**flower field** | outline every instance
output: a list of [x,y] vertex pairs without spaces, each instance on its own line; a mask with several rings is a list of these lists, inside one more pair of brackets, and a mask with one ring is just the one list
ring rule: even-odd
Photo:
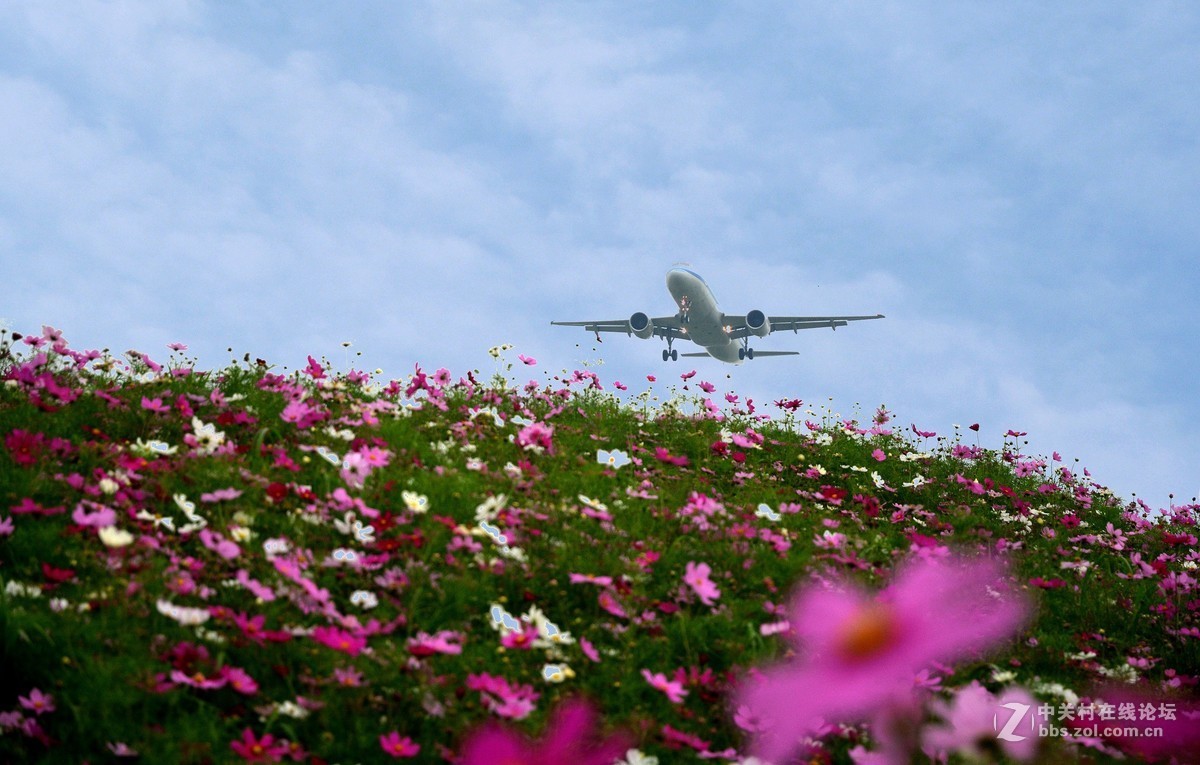
[[216,371],[197,370],[177,344],[168,358],[76,350],[48,326],[37,336],[0,336],[0,761],[16,763],[438,762],[502,765],[728,763],[1090,762],[1195,760],[1200,744],[1197,505],[1156,510],[1115,498],[1075,464],[1021,453],[1023,433],[1010,430],[1001,449],[981,449],[970,429],[943,434],[920,430],[881,407],[859,421],[791,399],[750,402],[690,372],[637,395],[584,369],[513,387],[503,376],[416,369],[406,380],[377,380],[364,372],[335,373],[323,359],[291,373],[250,357]]

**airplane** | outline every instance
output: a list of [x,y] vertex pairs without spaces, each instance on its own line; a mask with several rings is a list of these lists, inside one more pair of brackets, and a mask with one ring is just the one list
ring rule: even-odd
[[[663,361],[676,360],[680,357],[710,357],[736,365],[759,356],[800,355],[791,351],[756,351],[749,345],[751,337],[764,337],[773,332],[780,331],[846,326],[848,322],[885,318],[882,314],[871,316],[769,316],[757,308],[743,315],[728,315],[720,311],[710,288],[700,275],[686,267],[678,266],[667,271],[666,285],[679,309],[676,315],[652,318],[642,312],[635,312],[627,319],[572,322],[550,322],[558,326],[579,326],[595,333],[599,342],[601,332],[620,332],[646,340],[656,336],[666,339],[667,347],[662,353]],[[671,347],[675,340],[690,341],[702,347],[705,352],[681,353]]]

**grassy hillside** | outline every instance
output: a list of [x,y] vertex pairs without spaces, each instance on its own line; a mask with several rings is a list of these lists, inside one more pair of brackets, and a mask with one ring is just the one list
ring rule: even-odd
[[[866,422],[845,421],[798,401],[748,402],[688,374],[656,402],[648,394],[621,404],[589,370],[514,389],[479,375],[417,370],[407,381],[374,381],[364,373],[337,375],[319,361],[288,375],[257,360],[201,372],[178,350],[162,365],[141,353],[77,352],[48,327],[39,338],[4,338],[0,364],[0,761],[11,762],[450,762],[749,762],[769,751],[783,762],[1017,761],[1113,761],[1125,750],[1137,760],[1188,750],[1195,722],[1186,721],[1200,670],[1195,506],[1158,514],[1116,500],[1073,465],[1020,454],[1022,434],[1011,433],[1001,451],[978,448],[973,435],[923,433],[881,408]],[[997,736],[996,710],[1023,698],[1072,736]],[[1125,726],[1165,726],[1162,738],[1079,733],[1108,701]]]

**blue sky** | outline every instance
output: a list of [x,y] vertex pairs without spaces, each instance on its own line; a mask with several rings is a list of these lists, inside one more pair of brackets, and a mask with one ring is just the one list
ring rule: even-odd
[[[165,343],[181,340],[209,367],[225,363],[228,347],[295,368],[310,353],[340,359],[349,340],[364,367],[401,377],[413,367],[491,370],[486,348],[505,341],[538,360],[529,377],[592,365],[606,383],[689,371],[759,402],[793,396],[849,414],[885,403],[907,424],[942,432],[979,421],[981,445],[998,446],[1007,428],[1029,432],[1029,451],[1080,459],[1102,484],[1160,507],[1200,491],[1197,288],[1200,283],[1200,13],[1193,4],[699,3],[212,3],[153,1],[0,3],[0,267],[5,287],[0,316],[20,332],[58,326],[75,347],[135,348],[166,357]],[[613,336],[602,345],[549,321],[671,314],[664,273],[676,260],[692,263],[729,313],[885,313],[885,321],[761,340],[758,348],[802,351],[801,356],[734,367],[661,363],[659,343]]]

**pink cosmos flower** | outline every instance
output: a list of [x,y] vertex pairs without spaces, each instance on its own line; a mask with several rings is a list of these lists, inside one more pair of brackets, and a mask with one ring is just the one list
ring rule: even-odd
[[582,583],[588,583],[606,587],[612,585],[612,578],[609,576],[597,576],[589,574],[569,573],[569,580],[571,584]]
[[27,467],[33,465],[42,454],[45,441],[43,433],[30,433],[21,429],[13,429],[5,438],[4,443],[14,461],[19,465]]
[[678,466],[686,466],[690,463],[686,455],[672,456],[666,448],[662,447],[655,447],[655,457],[660,461]]
[[38,715],[55,711],[56,708],[53,703],[53,697],[49,694],[45,694],[37,688],[33,688],[30,692],[28,697],[19,696],[18,700],[21,706],[32,711]]
[[602,739],[595,729],[595,713],[585,701],[573,700],[564,703],[556,710],[541,741],[529,742],[519,735],[491,723],[473,733],[464,744],[460,765],[516,765],[611,765],[631,746],[632,740],[622,733]]
[[98,528],[115,525],[117,518],[115,511],[105,506],[94,503],[87,503],[96,509],[90,513],[85,512],[82,502],[76,506],[71,518],[77,525]]
[[352,667],[348,669],[338,668],[334,668],[334,681],[343,686],[350,687],[359,687],[364,685],[362,673]]
[[324,371],[320,364],[310,355],[307,357],[308,365],[304,371],[314,379],[321,379],[325,377]]
[[1021,628],[1030,610],[1026,600],[1006,586],[1003,567],[988,560],[942,559],[911,562],[898,571],[891,586],[874,599],[850,584],[834,587],[810,586],[797,593],[789,613],[794,642],[804,658],[766,671],[759,682],[746,682],[734,703],[746,706],[752,714],[775,722],[774,727],[756,741],[756,756],[771,761],[784,760],[800,737],[813,729],[817,718],[844,721],[862,719],[899,698],[910,698],[913,675],[935,662],[954,662],[999,644]]
[[312,636],[314,640],[335,650],[341,651],[355,657],[367,646],[367,640],[335,627],[322,625],[314,629]]
[[[1024,763],[1034,757],[1039,739],[1037,725],[1045,726],[1047,721],[1038,712],[1039,705],[1028,692],[1020,688],[1008,688],[997,698],[975,680],[969,685],[957,690],[949,705],[936,698],[932,706],[949,726],[932,726],[925,729],[923,736],[925,748],[930,755],[957,753],[966,755],[971,759],[986,759],[997,748],[1009,757]],[[1028,712],[1016,722],[1017,727],[1002,739],[997,736],[998,730],[1003,730],[1010,716],[1017,712],[1006,704],[1025,704]]]
[[598,602],[603,609],[617,617],[623,618],[627,618],[627,614],[616,599],[608,589],[604,589],[598,596]]
[[422,632],[408,640],[408,651],[415,656],[427,656],[436,653],[455,655],[462,653],[462,646],[455,641],[461,640],[461,635],[452,631],[440,631],[432,636]]
[[171,406],[165,405],[160,396],[152,399],[143,396],[141,400],[141,408],[157,413],[167,413],[171,412]]
[[525,364],[531,366],[536,365],[536,361],[534,358],[528,357],[522,354],[518,354],[518,358]]
[[598,663],[601,661],[599,652],[596,649],[593,644],[584,637],[579,637],[579,643],[580,647],[585,656],[594,663]]
[[116,757],[136,757],[140,754],[123,742],[110,742],[105,745]]
[[220,673],[228,682],[231,688],[245,695],[253,695],[257,692],[259,687],[256,681],[243,669],[237,667],[225,665],[220,669]]
[[246,761],[251,763],[280,762],[283,755],[287,753],[287,746],[276,742],[273,736],[265,733],[261,739],[256,739],[251,729],[247,727],[243,732],[242,739],[233,741],[230,745],[232,750]]
[[397,730],[384,735],[379,736],[380,745],[384,752],[395,758],[405,757],[406,758],[416,756],[420,750],[420,746],[413,743],[408,736],[401,738]]
[[12,534],[15,529],[15,525],[11,516],[8,517],[0,518],[0,536],[8,536]]
[[517,445],[523,448],[534,447],[549,449],[552,445],[553,427],[540,422],[533,422],[520,430],[516,439]]
[[236,499],[242,495],[242,491],[234,488],[226,488],[210,492],[201,494],[200,498],[202,502],[211,503]]
[[684,690],[682,683],[674,680],[668,680],[663,673],[659,673],[651,674],[648,669],[642,668],[641,673],[650,685],[666,694],[669,700],[673,703],[682,703],[684,697],[688,695],[688,691]]
[[506,631],[501,640],[501,644],[506,648],[521,650],[532,650],[533,644],[539,637],[539,630],[536,624],[528,623],[522,623],[522,629],[515,631]]
[[692,589],[705,605],[713,605],[714,599],[719,598],[721,593],[714,583],[709,579],[710,567],[705,563],[687,562],[684,581]]
[[209,690],[223,687],[228,683],[228,679],[220,674],[210,677],[199,671],[189,675],[177,669],[171,671],[169,676],[172,681],[178,684],[198,688],[204,690]]
[[467,688],[480,691],[483,706],[498,716],[516,719],[522,719],[532,712],[540,695],[529,685],[511,685],[502,677],[482,673],[478,675],[468,675]]
[[237,557],[241,552],[239,546],[231,540],[226,539],[221,535],[205,528],[200,531],[200,538],[205,547],[217,553],[223,558],[227,560],[231,560]]

